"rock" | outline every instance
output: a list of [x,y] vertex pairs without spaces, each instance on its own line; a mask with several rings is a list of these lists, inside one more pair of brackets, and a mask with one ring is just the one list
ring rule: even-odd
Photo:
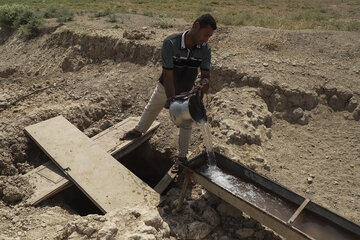
[[304,114],[304,113],[303,109],[299,107],[299,108],[294,109],[292,112],[291,117],[293,120],[297,120],[301,118]]
[[219,214],[219,215],[224,216],[228,216],[236,218],[242,218],[243,216],[242,212],[236,208],[224,201],[223,201],[218,205],[217,209],[216,209]]
[[354,110],[353,115],[354,120],[359,121],[360,119],[360,106],[359,106]]
[[235,232],[236,236],[240,239],[245,239],[250,237],[254,235],[255,231],[253,229],[249,228],[242,228],[244,229],[240,229]]
[[272,170],[271,169],[270,166],[266,161],[263,166],[264,169],[268,171]]
[[304,125],[308,124],[309,122],[309,115],[308,114],[304,114],[298,121],[299,124]]
[[9,185],[4,188],[6,189],[3,189],[3,200],[9,203],[13,203],[22,200],[22,199],[24,196],[24,195],[20,190],[20,189],[14,186]]
[[313,182],[313,178],[312,177],[308,177],[307,179],[307,183],[310,184],[314,183]]
[[8,68],[4,70],[0,70],[0,77],[5,78],[7,78],[12,75],[16,72],[16,68]]
[[71,240],[78,240],[82,239],[80,240],[84,239],[85,240],[86,238],[87,237],[83,236],[76,232],[74,232],[66,239]]
[[249,228],[255,228],[256,224],[258,223],[255,219],[251,218],[250,218],[245,222],[243,223],[244,227]]
[[252,164],[251,162],[249,166],[250,168],[250,169],[254,170],[258,168],[258,165],[256,163],[252,162]]
[[114,239],[115,235],[116,235],[118,230],[116,224],[112,222],[106,222],[103,227],[99,230],[98,234],[98,238],[107,240]]
[[188,224],[187,229],[188,229],[187,238],[188,239],[202,239],[205,237],[211,232],[212,228],[209,224],[202,222],[195,221],[195,222]]
[[255,156],[251,158],[257,162],[262,163],[264,162],[264,158],[260,156]]
[[[69,57],[65,57],[61,65],[61,67],[64,73],[65,72],[73,72],[74,70],[74,64]],[[34,74],[36,75],[39,73],[35,74],[37,73]]]
[[254,235],[257,240],[261,240],[265,239],[266,233],[266,231],[265,230],[261,230],[261,231],[256,232]]
[[153,227],[156,229],[157,229],[161,228],[163,224],[163,220],[162,219],[157,213],[158,212],[152,212],[152,214],[146,215],[143,220],[145,224],[145,225]]
[[265,67],[268,67],[270,65],[267,63],[263,63],[264,68]]
[[349,101],[346,107],[346,108],[349,112],[353,112],[356,108],[358,106],[358,102],[355,96],[353,96]]
[[220,222],[220,218],[216,211],[212,208],[211,207],[207,207],[204,211],[202,215],[202,216],[208,223],[214,227],[218,225]]
[[216,206],[221,203],[222,200],[220,198],[213,194],[209,192],[207,192],[202,196],[206,199],[210,205],[215,206]]

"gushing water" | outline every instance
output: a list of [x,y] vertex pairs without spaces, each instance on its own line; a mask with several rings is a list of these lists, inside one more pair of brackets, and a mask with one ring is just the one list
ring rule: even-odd
[[208,165],[211,166],[216,166],[216,161],[215,154],[213,148],[211,134],[210,129],[206,121],[204,120],[203,119],[200,123],[200,127],[202,132],[205,143],[208,160]]

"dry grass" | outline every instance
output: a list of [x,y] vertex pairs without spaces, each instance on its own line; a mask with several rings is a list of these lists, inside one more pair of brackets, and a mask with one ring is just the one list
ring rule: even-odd
[[271,0],[267,1],[247,0],[205,0],[195,1],[185,0],[181,1],[173,0],[125,0],[121,1],[111,0],[79,0],[75,1],[67,0],[49,0],[45,1],[31,0],[2,0],[0,4],[7,3],[23,3],[39,9],[45,9],[55,5],[55,7],[64,6],[70,7],[75,11],[100,12],[110,8],[114,12],[124,12],[140,14],[148,16],[159,17],[166,15],[169,18],[183,18],[186,20],[191,21],[201,14],[205,13],[209,13],[213,14],[219,23],[227,25],[236,25],[257,26],[280,29],[316,29],[333,30],[360,31],[360,1],[356,0],[324,0],[320,1],[302,0],[293,1],[283,0]]

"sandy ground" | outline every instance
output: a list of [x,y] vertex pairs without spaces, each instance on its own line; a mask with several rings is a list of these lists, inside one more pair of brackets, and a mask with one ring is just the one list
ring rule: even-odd
[[[142,15],[120,15],[117,29],[103,19],[88,19],[85,15],[61,27],[51,21],[46,33],[36,39],[25,42],[16,34],[0,33],[0,123],[0,237],[9,237],[25,239],[82,239],[109,236],[119,239],[138,233],[151,235],[158,239],[179,238],[232,239],[244,236],[236,230],[246,227],[251,233],[248,239],[279,239],[274,234],[241,213],[233,215],[223,209],[224,204],[197,185],[192,185],[192,190],[187,197],[188,205],[182,214],[174,214],[170,209],[175,203],[181,187],[181,178],[164,198],[163,204],[155,211],[166,224],[159,226],[141,218],[133,217],[143,213],[124,212],[120,211],[106,216],[93,215],[81,217],[58,199],[52,199],[36,208],[24,204],[25,198],[32,193],[22,175],[46,160],[34,158],[40,152],[23,132],[25,126],[62,114],[90,137],[129,116],[140,115],[152,92],[161,71],[160,58],[161,41],[169,34],[187,29],[190,25],[182,21],[176,21],[172,29],[158,29],[151,26],[155,20]],[[352,32],[317,31],[285,31],[251,27],[228,27],[220,26],[209,42],[212,48],[212,79],[207,107],[215,149],[231,158],[244,164],[275,181],[350,220],[360,224],[360,187],[358,183],[360,176],[360,105],[360,33]],[[150,141],[151,147],[170,158],[176,155],[178,129],[168,119],[168,114],[164,109],[158,117],[161,127]],[[190,150],[195,155],[203,151],[204,147],[199,128],[195,125]],[[112,220],[118,217],[145,227],[128,227],[129,233],[121,234],[123,228]],[[6,105],[25,95],[49,86],[50,88],[42,90],[22,99],[11,106]],[[90,232],[87,227],[101,223],[104,229],[93,227]],[[158,229],[151,234],[146,230],[149,226]],[[210,214],[215,221],[205,223]],[[203,229],[197,236],[192,229]]]

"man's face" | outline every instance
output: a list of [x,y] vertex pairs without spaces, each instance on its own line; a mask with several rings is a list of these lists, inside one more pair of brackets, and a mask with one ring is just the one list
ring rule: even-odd
[[200,25],[197,21],[194,26],[195,30],[194,40],[196,43],[197,44],[201,44],[205,42],[208,42],[209,39],[213,34],[214,31],[209,24],[207,27],[203,28],[200,29]]

